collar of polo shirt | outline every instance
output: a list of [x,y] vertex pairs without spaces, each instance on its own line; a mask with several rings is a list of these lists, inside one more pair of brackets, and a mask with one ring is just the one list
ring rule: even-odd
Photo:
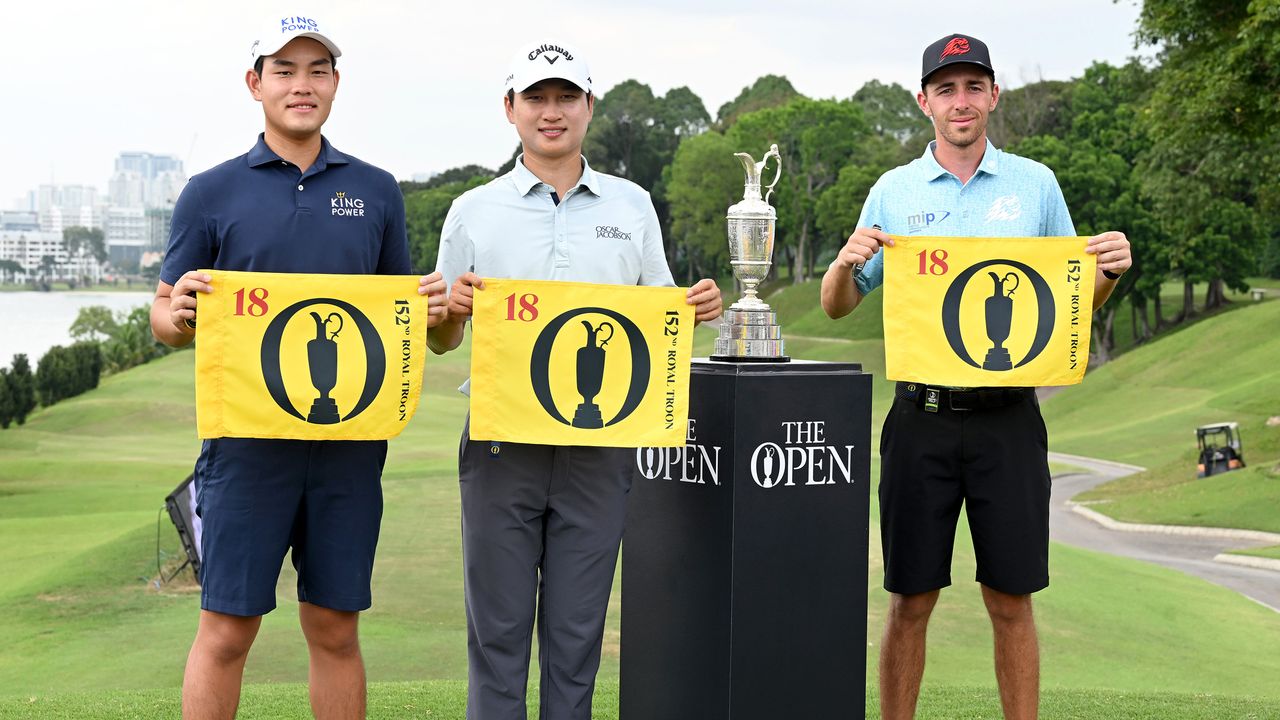
[[[931,181],[943,176],[952,175],[938,163],[934,154],[937,141],[930,141],[922,156],[925,163],[924,167],[927,179]],[[982,159],[976,171],[994,175],[999,173],[999,158],[1000,152],[988,138]]]
[[[328,165],[341,164],[349,164],[348,158],[332,146],[322,134],[321,141],[321,149],[312,167],[304,170],[314,174],[324,170]],[[269,164],[283,162],[283,159],[266,144],[264,134],[260,133],[256,144],[249,152],[247,158],[250,167],[258,167]]]
[[[523,153],[518,156],[515,164],[511,172],[511,176],[522,196],[526,195],[540,184],[546,184],[523,165]],[[581,155],[583,170],[578,186],[585,187],[596,196],[602,196],[600,179],[597,174],[589,165],[585,157]]]

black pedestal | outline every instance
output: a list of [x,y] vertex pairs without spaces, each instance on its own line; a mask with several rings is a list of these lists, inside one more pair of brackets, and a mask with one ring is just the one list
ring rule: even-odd
[[688,444],[683,448],[642,448],[637,451],[638,474],[630,496],[623,549],[620,717],[624,720],[774,720],[781,718],[863,718],[865,705],[865,683],[871,382],[857,364],[798,362],[772,365],[696,362],[693,367]]

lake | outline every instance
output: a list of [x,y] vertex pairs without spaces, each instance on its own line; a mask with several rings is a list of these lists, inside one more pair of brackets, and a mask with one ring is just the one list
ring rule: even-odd
[[40,357],[53,345],[68,345],[71,341],[69,329],[82,307],[101,305],[116,311],[128,311],[139,306],[149,306],[154,295],[150,292],[46,292],[22,291],[18,292],[0,292],[0,366],[9,367],[13,356],[18,353],[27,353],[33,372]]

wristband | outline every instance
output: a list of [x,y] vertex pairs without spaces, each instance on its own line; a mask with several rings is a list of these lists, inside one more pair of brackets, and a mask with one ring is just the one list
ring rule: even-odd
[[1112,280],[1117,280],[1121,277],[1122,273],[1114,273],[1108,270],[1103,269],[1102,272],[1105,278]]

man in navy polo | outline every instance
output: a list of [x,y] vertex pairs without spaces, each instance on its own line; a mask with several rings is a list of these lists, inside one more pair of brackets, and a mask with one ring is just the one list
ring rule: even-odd
[[[283,557],[290,548],[297,573],[300,623],[310,651],[310,703],[317,718],[364,718],[365,680],[357,633],[359,612],[371,606],[370,581],[382,509],[380,478],[386,451],[386,441],[302,441],[227,438],[205,441],[195,469],[199,485],[198,511],[203,523],[202,612],[183,683],[183,715],[188,718],[232,718],[237,710],[243,666],[264,614],[275,608],[275,588]],[[392,175],[335,149],[321,134],[339,84],[336,60],[341,53],[313,18],[295,16],[275,19],[251,49],[254,67],[245,74],[249,92],[263,106],[265,130],[248,153],[190,178],[175,207],[171,235],[151,315],[153,334],[168,346],[185,346],[195,338],[197,293],[232,292],[212,285],[200,269],[333,274],[410,274],[403,197]],[[439,322],[445,311],[444,283],[437,272],[421,281],[419,292],[430,296],[429,326]]]
[[[996,674],[1004,715],[1009,720],[1032,720],[1038,715],[1039,657],[1031,594],[1048,586],[1050,476],[1047,461],[1047,435],[1034,392],[1029,388],[958,388],[900,383],[881,434],[880,522],[886,589],[891,595],[880,652],[880,706],[883,720],[905,720],[914,716],[925,662],[926,629],[942,587],[949,586],[952,549],[961,506],[967,513],[977,561],[977,579],[993,627]],[[974,37],[953,33],[934,42],[923,53],[918,107],[934,124],[935,138],[919,159],[884,173],[870,191],[856,229],[822,278],[821,305],[832,319],[846,315],[883,282],[883,245],[894,245],[890,235],[925,235],[959,237],[1044,237],[1077,235],[1053,171],[1041,164],[997,149],[986,136],[987,119],[997,105],[1000,93],[986,44]],[[1085,250],[1098,258],[1092,307],[1101,308],[1132,261],[1130,244],[1123,232],[1108,231],[1089,238]]]
[[[464,427],[459,463],[469,668],[467,716],[471,720],[523,720],[526,715],[526,689],[535,616],[539,641],[541,717],[547,720],[589,720],[605,620],[634,467],[634,450],[615,448],[476,442]],[[523,152],[510,172],[457,198],[443,226],[437,266],[451,286],[448,318],[427,334],[433,352],[448,352],[461,344],[475,292],[484,292],[482,277],[558,280],[626,285],[674,286],[666,261],[658,219],[647,191],[626,180],[592,170],[580,152],[593,110],[592,80],[582,53],[560,43],[538,42],[523,48],[513,59],[504,87],[506,116],[519,135]],[[703,278],[686,292],[698,322],[721,315],[721,296],[713,280]]]

